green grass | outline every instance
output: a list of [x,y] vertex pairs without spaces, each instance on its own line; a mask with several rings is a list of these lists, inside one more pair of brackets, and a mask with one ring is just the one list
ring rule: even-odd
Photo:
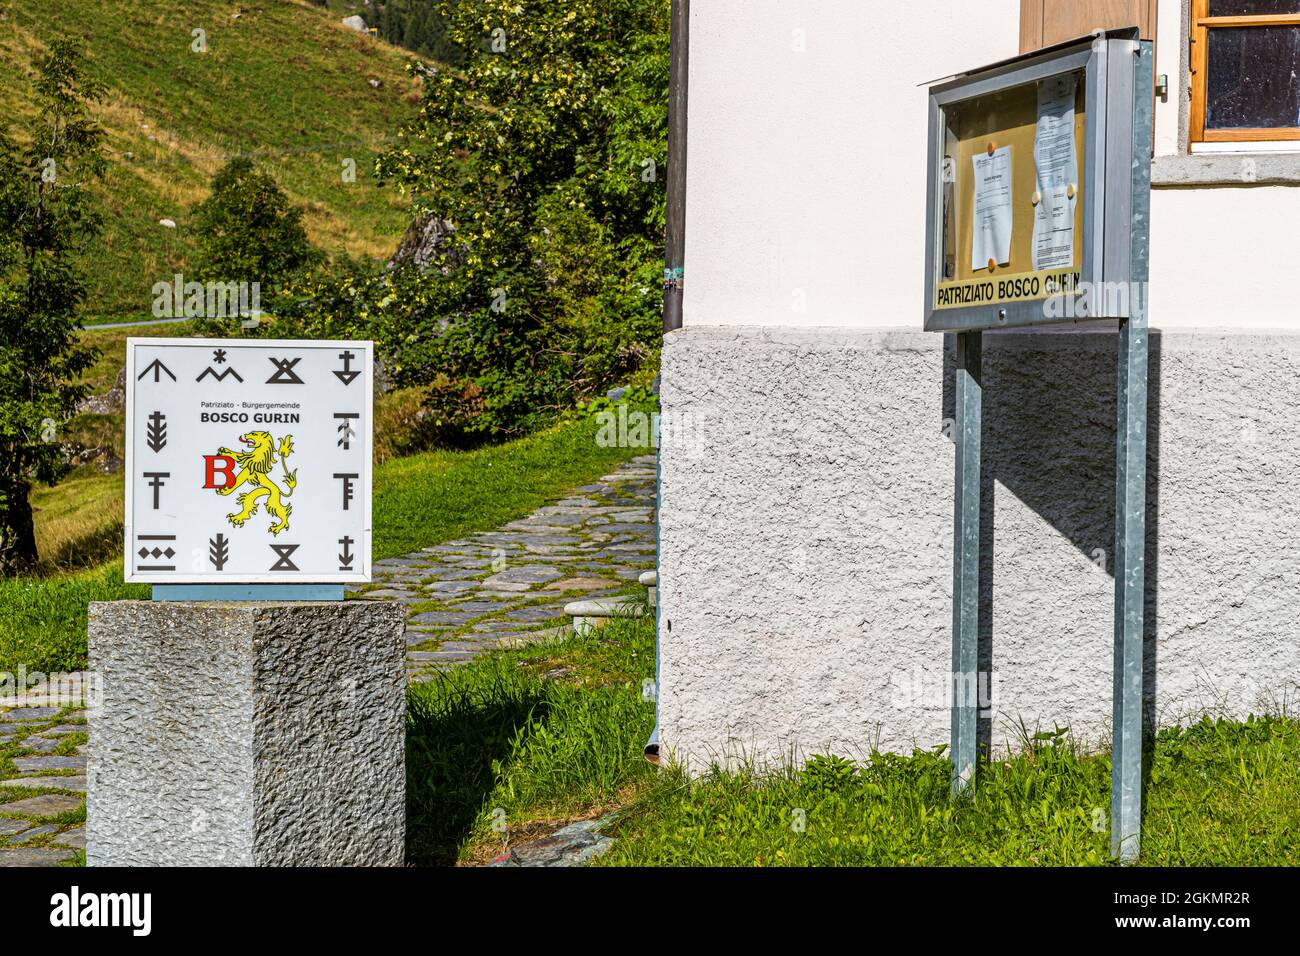
[[[692,781],[676,767],[657,772],[643,760],[642,747],[654,724],[653,705],[641,698],[641,681],[654,673],[653,620],[618,621],[589,637],[482,658],[410,692],[408,711],[408,857],[415,864],[486,862],[511,847],[545,835],[569,821],[613,813],[614,849],[596,865],[613,866],[1111,866],[1106,820],[1110,791],[1110,756],[1080,751],[1065,733],[1027,742],[1018,756],[982,767],[973,797],[955,804],[949,799],[950,765],[942,751],[874,755],[864,763],[813,755],[803,769],[711,771]],[[1147,783],[1141,864],[1152,866],[1300,865],[1300,801],[1296,800],[1296,768],[1300,761],[1300,723],[1280,718],[1252,718],[1244,722],[1204,720],[1187,728],[1167,728],[1158,735]]]
[[[437,451],[389,461],[374,468],[375,559],[398,555],[521,518],[548,500],[603,475],[639,450],[598,447],[594,420],[573,420],[520,440],[466,452]],[[13,671],[22,663],[30,670],[73,670],[85,667],[87,602],[147,598],[148,587],[123,584],[119,557],[97,566],[74,573],[0,580],[0,671]],[[120,497],[116,493],[121,477],[86,478],[36,493],[33,500],[50,523],[38,528],[38,535],[61,529],[68,541],[81,532],[104,552],[120,553]]]
[[86,662],[87,607],[89,602],[148,598],[148,586],[124,584],[120,562],[72,574],[51,578],[0,578],[0,607],[4,610],[0,623],[0,672],[15,672],[21,663],[28,671],[63,672],[84,669]]
[[[642,680],[654,673],[653,623],[618,619],[592,635],[543,646],[489,655],[409,690],[407,727],[408,861],[419,866],[490,860],[509,844],[545,830],[552,822],[591,815],[620,803],[652,780],[654,769],[642,758],[643,746],[654,725],[654,704],[642,698]],[[493,827],[502,820],[504,833]]]
[[[824,756],[811,760],[805,770],[769,774],[713,772],[696,783],[670,771],[625,816],[617,833],[621,838],[603,865],[934,866],[1001,865],[1085,866],[1110,864],[1105,820],[1109,810],[1110,756],[1080,753],[1068,740],[1034,744],[1016,758],[983,767],[973,799],[954,804],[948,798],[950,766],[942,753],[876,754],[864,767]],[[1245,723],[1204,721],[1186,729],[1168,728],[1158,735],[1147,793],[1140,863],[1152,866],[1295,865],[1300,862],[1300,802],[1296,801],[1295,769],[1300,757],[1300,724],[1286,720],[1253,718]]]
[[[84,259],[91,286],[90,313],[131,317],[150,311],[152,284],[188,270],[195,250],[188,209],[205,195],[215,169],[233,155],[251,153],[306,211],[306,224],[313,242],[327,251],[374,258],[390,255],[409,220],[409,203],[394,190],[379,190],[371,172],[372,161],[396,128],[417,110],[416,89],[403,70],[409,53],[341,28],[336,15],[301,1],[240,5],[218,0],[194,0],[182,5],[156,0],[60,0],[56,4],[0,0],[0,103],[20,139],[33,111],[31,84],[34,57],[55,38],[67,34],[86,41],[90,73],[107,84],[107,95],[94,111],[105,130],[110,169],[97,190],[107,226]],[[191,50],[195,29],[206,31],[207,53]],[[356,182],[343,181],[343,160],[356,160]],[[158,225],[164,217],[177,222],[175,230]]]
[[594,420],[569,422],[513,442],[464,452],[434,451],[392,460],[377,468],[374,477],[375,558],[395,556],[479,530],[486,530],[525,515],[546,502],[596,478],[640,451],[597,446]]

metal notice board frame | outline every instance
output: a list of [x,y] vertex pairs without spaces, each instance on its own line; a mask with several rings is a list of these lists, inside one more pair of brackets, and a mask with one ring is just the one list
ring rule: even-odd
[[[955,691],[979,684],[957,678],[978,673],[980,574],[980,493],[983,382],[982,335],[987,330],[1102,320],[1118,320],[1118,345],[1112,766],[1111,853],[1123,862],[1137,858],[1140,844],[1143,740],[1142,709],[1148,346],[1147,305],[1150,169],[1153,103],[1151,42],[1140,40],[1137,28],[1105,31],[962,75],[930,88],[925,329],[956,334],[955,389],[955,475],[952,667],[954,680],[951,745],[953,795],[960,795],[975,783],[978,701]],[[998,294],[954,307],[951,295],[941,306],[938,293],[955,277],[945,238],[959,213],[954,200],[950,117],[983,101],[1069,73],[1082,78],[1085,125],[1078,192],[1082,223],[1081,258],[1067,290],[1048,295]],[[992,262],[978,284],[991,288],[998,263]],[[1102,294],[1119,288],[1123,295]]]

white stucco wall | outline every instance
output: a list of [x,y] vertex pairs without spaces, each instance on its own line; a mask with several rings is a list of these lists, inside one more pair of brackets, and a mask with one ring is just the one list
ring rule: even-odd
[[[947,742],[950,713],[944,691],[951,668],[953,448],[944,428],[952,413],[951,366],[942,337],[921,332],[696,326],[666,336],[662,402],[679,427],[667,430],[661,451],[659,616],[661,745],[695,771],[715,760],[773,763],[819,751],[863,758],[876,748],[906,752]],[[1300,694],[1300,632],[1293,607],[1300,578],[1300,516],[1293,503],[1300,448],[1287,434],[1300,408],[1300,336],[1166,332],[1152,332],[1147,514],[1148,525],[1144,696],[1156,724],[1279,711]],[[1085,744],[1105,743],[1110,722],[1112,691],[1116,335],[1097,331],[1072,334],[1009,332],[985,336],[984,561],[981,619],[982,669],[996,675],[985,739],[998,751],[1018,746],[1018,728],[1068,726]]]
[[800,326],[920,325],[923,270],[927,82],[973,66],[1013,56],[1018,50],[1019,0],[910,0],[905,6],[873,0],[713,0],[691,4],[685,324],[762,324]]
[[[942,336],[922,333],[926,92],[928,82],[1017,52],[1019,0],[919,0],[902,7],[861,0],[716,0],[692,5],[685,327],[665,340],[662,398],[668,430],[661,453],[660,716],[663,747],[698,769],[714,757],[782,760],[791,753],[933,746],[947,739],[949,711],[941,702],[899,701],[898,686],[918,676],[941,684],[950,669],[953,454],[943,430],[951,411],[951,361]],[[1218,185],[1153,190],[1150,301],[1152,307],[1146,673],[1149,716],[1159,722],[1274,709],[1300,691],[1300,636],[1293,611],[1300,547],[1292,490],[1300,459],[1286,432],[1300,405],[1300,331],[1290,297],[1300,186]],[[1015,723],[1067,724],[1095,743],[1106,737],[1111,701],[1115,345],[1113,331],[1079,329],[986,335],[986,566],[981,627],[1000,693],[985,739],[1014,744]],[[1156,107],[1156,152],[1161,159],[1181,155],[1182,0],[1161,0],[1156,71],[1170,76],[1170,95]]]
[[[1018,53],[1019,0],[914,0],[903,6],[871,0],[713,0],[692,5],[687,233],[684,320],[687,325],[768,325],[794,327],[920,328],[924,238],[926,89],[928,82]],[[1156,328],[1290,328],[1296,323],[1287,281],[1294,271],[1295,223],[1300,222],[1300,186],[1155,189],[1152,198],[1151,319]],[[1160,0],[1156,71],[1170,77],[1170,94],[1156,105],[1156,154],[1178,154],[1182,45],[1187,41],[1181,0]]]

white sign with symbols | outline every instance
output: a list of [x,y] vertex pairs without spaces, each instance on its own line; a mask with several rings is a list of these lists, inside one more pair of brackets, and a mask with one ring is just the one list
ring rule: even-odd
[[133,583],[365,583],[371,576],[371,486],[373,382],[372,342],[132,338],[127,341],[126,436],[125,579]]

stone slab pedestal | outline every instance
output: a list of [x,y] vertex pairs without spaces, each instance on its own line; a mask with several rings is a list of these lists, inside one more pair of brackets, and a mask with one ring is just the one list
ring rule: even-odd
[[161,603],[124,601],[89,605],[89,665],[102,684],[99,705],[88,710],[89,732],[86,857],[88,865],[401,866],[405,840],[405,712],[404,609],[398,604],[354,601],[327,603]]

